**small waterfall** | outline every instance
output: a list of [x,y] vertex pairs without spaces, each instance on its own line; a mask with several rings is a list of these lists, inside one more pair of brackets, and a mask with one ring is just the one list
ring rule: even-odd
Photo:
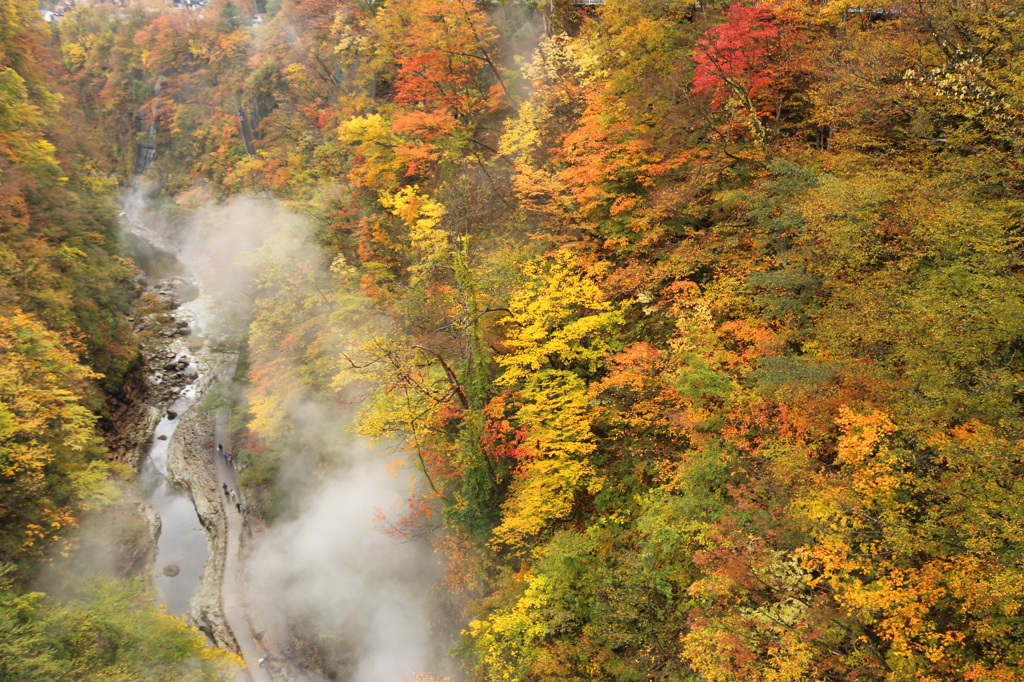
[[[144,116],[140,113],[136,113],[136,159],[134,171],[135,177],[142,174],[154,163],[156,152],[156,128],[155,124],[157,116],[156,102],[154,98],[151,104],[151,110],[148,117]],[[159,94],[163,78],[159,76],[154,86],[154,96]]]
[[134,173],[137,176],[142,174],[150,167],[154,160],[156,151],[155,146],[156,129],[154,121],[151,119],[147,127],[145,118],[141,115],[136,114],[136,159]]
[[150,147],[137,146],[136,164],[134,172],[137,176],[143,173],[151,166],[155,158],[155,149]]

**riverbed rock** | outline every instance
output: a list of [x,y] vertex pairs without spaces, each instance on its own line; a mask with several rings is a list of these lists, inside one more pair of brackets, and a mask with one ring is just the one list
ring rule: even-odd
[[163,567],[162,571],[163,575],[169,577],[173,577],[177,576],[180,572],[180,566],[176,564],[168,564]]
[[184,302],[191,301],[198,297],[200,293],[198,286],[193,282],[190,281],[179,284],[175,289],[174,294],[177,299]]
[[226,523],[214,466],[213,453],[213,412],[202,413],[197,409],[210,385],[229,368],[235,355],[214,353],[202,360],[212,370],[202,375],[196,385],[196,402],[180,418],[180,422],[170,442],[168,452],[168,479],[186,487],[206,532],[209,550],[207,561],[200,575],[200,587],[189,603],[189,617],[199,628],[211,633],[217,645],[238,653],[238,645],[224,617],[220,596],[220,587],[226,549]]
[[166,415],[169,420],[173,420],[178,417],[178,413],[176,411],[172,410],[166,410]]

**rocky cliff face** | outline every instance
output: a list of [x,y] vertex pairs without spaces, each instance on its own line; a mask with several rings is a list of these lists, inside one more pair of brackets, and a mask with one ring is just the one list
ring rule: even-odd
[[150,353],[143,351],[140,357],[141,361],[117,394],[109,397],[106,403],[107,417],[100,422],[100,428],[112,460],[126,463],[137,470],[146,447],[161,416],[158,393],[152,379],[154,369]]
[[122,577],[151,574],[157,553],[157,539],[161,526],[160,516],[141,494],[137,487],[130,483],[121,484],[123,494],[122,503],[108,514],[112,527],[112,537],[118,537],[117,574]]
[[[178,395],[183,386],[163,380],[165,359],[177,354],[166,339],[154,347],[142,347],[139,362],[117,394],[108,397],[105,407],[106,416],[99,422],[98,427],[107,447],[110,461],[125,463],[137,471],[166,406]],[[157,540],[161,525],[159,515],[132,482],[121,482],[122,501],[106,510],[98,523],[116,543],[109,549],[113,569],[121,578],[152,573],[157,550]]]

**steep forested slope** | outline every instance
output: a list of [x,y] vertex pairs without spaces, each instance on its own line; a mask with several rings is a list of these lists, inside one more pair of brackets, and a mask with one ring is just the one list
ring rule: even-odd
[[[59,599],[25,590],[52,556],[74,550],[70,535],[85,512],[116,502],[120,492],[111,477],[132,475],[128,467],[111,466],[95,427],[103,412],[105,394],[117,390],[134,364],[138,352],[125,318],[133,293],[130,268],[117,243],[116,170],[108,128],[88,119],[78,95],[93,96],[89,88],[76,93],[61,66],[56,42],[33,2],[0,0],[0,679],[24,682],[62,680],[219,680],[229,661],[224,653],[209,647],[198,631],[160,611],[144,582],[103,580],[65,591]],[[117,110],[133,122],[134,106]]]
[[95,143],[87,136],[73,134],[82,117],[72,96],[58,83],[58,68],[41,15],[32,5],[13,1],[4,3],[0,31],[0,325],[0,343],[4,358],[0,371],[0,490],[0,562],[18,562],[33,558],[61,529],[73,524],[75,511],[89,504],[88,497],[101,491],[105,473],[100,444],[92,429],[103,400],[102,389],[113,390],[119,386],[136,355],[124,316],[131,294],[129,269],[116,254],[116,214],[110,170],[89,160]]
[[93,122],[111,114],[104,103],[138,101],[155,122],[158,160],[149,173],[162,184],[170,217],[237,194],[273,195],[313,221],[317,256],[260,270],[249,346],[248,427],[239,435],[252,484],[276,510],[276,475],[291,457],[319,457],[313,442],[297,449],[290,416],[311,399],[345,404],[356,390],[370,391],[359,421],[369,435],[401,436],[429,479],[430,496],[412,501],[407,525],[443,524],[448,587],[461,593],[468,624],[459,650],[472,680],[1017,679],[1021,673],[1021,355],[1024,327],[1020,287],[1022,14],[1018,3],[945,0],[870,8],[852,2],[735,4],[610,0],[597,10],[556,3],[475,3],[468,0],[282,0],[256,29],[248,27],[253,8],[224,1],[203,10],[112,22],[77,12],[62,23],[64,63]]

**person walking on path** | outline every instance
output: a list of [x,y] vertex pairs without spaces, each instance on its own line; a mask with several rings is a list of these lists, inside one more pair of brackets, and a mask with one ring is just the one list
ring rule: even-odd
[[222,483],[223,491],[226,498],[229,497],[229,490],[226,484],[227,483]]
[[231,490],[230,494],[230,498],[232,502],[233,503],[237,503],[238,501],[237,495],[235,490]]
[[241,514],[241,506],[240,502],[236,502],[236,509],[239,514]]

